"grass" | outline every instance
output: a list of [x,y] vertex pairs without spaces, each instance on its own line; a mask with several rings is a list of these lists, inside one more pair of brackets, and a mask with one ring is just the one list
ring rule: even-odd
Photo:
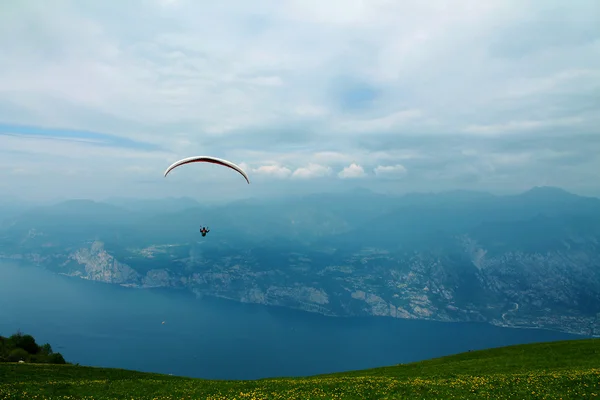
[[403,365],[301,378],[283,378],[248,381],[223,381],[186,378],[116,369],[110,369],[65,365],[19,364],[0,364],[0,399],[54,399],[58,400],[81,399],[145,399],[149,400],[184,399],[420,399],[600,399],[600,338],[513,346],[466,353]]

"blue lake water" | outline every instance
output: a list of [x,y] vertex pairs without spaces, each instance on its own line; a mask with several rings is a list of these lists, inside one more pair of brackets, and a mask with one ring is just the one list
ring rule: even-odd
[[0,266],[0,335],[7,336],[18,330],[34,335],[40,344],[48,342],[70,362],[95,366],[114,367],[213,379],[251,379],[267,377],[308,375],[404,363],[472,350],[523,343],[583,338],[579,336],[542,330],[510,329],[475,323],[445,323],[384,318],[332,318],[310,313],[216,299],[199,299],[182,292],[132,289],[57,275],[37,267],[24,267],[2,262]]

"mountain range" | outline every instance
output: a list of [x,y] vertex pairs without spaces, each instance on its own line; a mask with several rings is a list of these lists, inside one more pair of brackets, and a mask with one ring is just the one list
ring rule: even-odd
[[[283,306],[335,316],[370,315],[450,321],[480,321],[502,326],[546,328],[592,336],[600,336],[600,199],[579,196],[557,188],[537,187],[517,195],[497,196],[487,193],[460,191],[431,194],[417,193],[400,196],[383,195],[364,190],[272,200],[247,199],[218,206],[205,206],[191,198],[172,198],[153,200],[114,198],[100,202],[89,200],[69,200],[50,205],[26,207],[0,201],[0,257],[40,265],[58,273],[132,287],[173,287],[191,291],[200,296],[217,296],[239,301]],[[199,236],[199,225],[208,225],[211,231],[206,237]]]

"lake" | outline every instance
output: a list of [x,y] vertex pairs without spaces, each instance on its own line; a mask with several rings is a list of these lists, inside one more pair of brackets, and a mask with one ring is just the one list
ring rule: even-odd
[[510,329],[475,323],[448,323],[381,318],[333,318],[305,312],[217,299],[196,299],[193,295],[177,291],[133,289],[58,275],[37,267],[26,267],[0,262],[0,335],[7,336],[19,330],[33,335],[40,344],[48,342],[70,362],[94,366],[113,367],[213,379],[252,379],[268,377],[308,375],[374,367],[415,361],[472,350],[523,343],[583,338],[575,335],[535,329]]

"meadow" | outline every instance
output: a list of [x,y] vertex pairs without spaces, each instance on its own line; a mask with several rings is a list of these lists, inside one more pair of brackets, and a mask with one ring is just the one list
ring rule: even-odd
[[241,381],[206,380],[121,370],[68,365],[0,363],[0,399],[62,399],[142,399],[146,400],[189,399],[426,399],[586,399],[600,398],[600,339],[586,339],[513,346],[470,352],[419,362],[373,369],[307,377],[297,377]]

